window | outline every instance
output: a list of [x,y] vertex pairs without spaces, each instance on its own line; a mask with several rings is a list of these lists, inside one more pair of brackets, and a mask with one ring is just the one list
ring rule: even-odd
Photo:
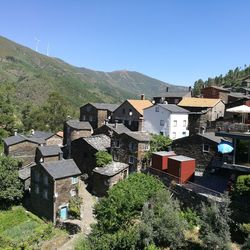
[[157,105],[155,108],[155,112],[159,112],[159,107]]
[[206,144],[203,144],[203,152],[209,152],[210,150],[210,145]]
[[185,137],[186,133],[187,132],[182,132],[182,136],[183,134]]
[[186,127],[187,125],[187,121],[185,120],[183,120],[183,127]]
[[143,146],[144,150],[144,151],[148,151],[150,149],[150,145],[148,144],[144,144],[144,148]]
[[179,99],[174,99],[174,103],[177,104],[179,103]]
[[90,115],[89,117],[89,121],[93,121],[93,116]]
[[35,181],[38,182],[39,182],[40,178],[40,174],[37,170],[35,173]]
[[160,126],[164,126],[164,120],[160,120]]
[[176,132],[173,132],[173,139],[176,139]]
[[84,121],[88,120],[86,119],[86,115],[83,115],[82,118],[83,122]]
[[134,157],[133,156],[129,156],[129,163],[132,164],[134,163]]
[[135,143],[134,142],[130,142],[129,145],[129,149],[130,151],[134,151],[135,149]]
[[120,141],[121,140],[117,139],[115,141],[115,147],[118,148],[120,147]]
[[48,191],[49,190],[45,189],[43,191],[43,197],[44,199],[48,199]]
[[41,157],[39,161],[41,163],[45,162],[44,161],[43,157]]
[[174,120],[173,122],[173,126],[176,127],[177,127],[177,120]]
[[35,184],[35,193],[38,194],[39,194],[40,189],[39,191],[39,185],[37,184]]
[[122,109],[122,114],[125,114],[126,110],[125,112],[125,108]]
[[48,176],[46,175],[43,176],[43,181],[44,185],[48,185]]
[[89,112],[91,111],[91,106],[90,105],[88,106],[87,107],[86,109],[88,113]]
[[71,179],[71,183],[74,184],[78,183],[78,177],[72,177]]
[[71,191],[70,189],[70,195],[72,196],[76,196],[76,192],[73,188]]

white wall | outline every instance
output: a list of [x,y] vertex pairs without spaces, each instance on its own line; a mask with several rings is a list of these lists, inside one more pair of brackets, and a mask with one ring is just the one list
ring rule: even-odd
[[[160,134],[161,132],[166,136],[170,137],[172,139],[176,139],[184,137],[189,135],[189,131],[187,130],[188,122],[188,114],[172,114],[167,110],[157,105],[155,105],[151,107],[144,110],[144,120],[143,131],[145,131],[154,134]],[[184,128],[183,124],[183,120],[186,120],[186,125]],[[159,112],[156,112],[156,107],[159,107]],[[161,124],[161,120],[163,121],[162,126]],[[175,122],[173,121],[176,121],[176,125],[175,127]]]

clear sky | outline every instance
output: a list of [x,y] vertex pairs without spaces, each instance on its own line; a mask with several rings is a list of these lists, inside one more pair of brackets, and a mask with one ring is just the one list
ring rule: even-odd
[[137,71],[173,84],[191,85],[199,78],[206,79],[221,74],[225,74],[229,69],[250,64],[250,1],[246,0],[15,0],[2,0],[0,4],[0,27],[1,35],[35,50],[35,37],[41,40],[38,49],[40,53],[46,54],[46,50],[49,42],[51,56],[58,57],[71,64],[96,70],[111,71],[124,69]]

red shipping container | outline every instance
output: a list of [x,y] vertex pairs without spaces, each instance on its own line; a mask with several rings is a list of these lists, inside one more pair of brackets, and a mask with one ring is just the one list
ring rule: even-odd
[[170,152],[164,151],[160,151],[158,152],[154,152],[152,155],[152,168],[154,168],[162,171],[166,171],[168,168],[168,157],[176,155],[174,151],[168,151]]
[[185,183],[189,180],[194,176],[196,166],[196,162],[195,159],[181,155],[177,155],[179,156],[172,156],[168,158],[168,166],[167,173],[176,177],[179,179],[179,183]]

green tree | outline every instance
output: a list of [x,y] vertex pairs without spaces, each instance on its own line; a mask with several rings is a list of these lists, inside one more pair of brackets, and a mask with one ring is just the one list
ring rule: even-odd
[[18,177],[18,168],[21,162],[17,160],[10,157],[4,156],[0,156],[0,205],[2,208],[6,208],[11,205],[21,200],[23,194],[22,190],[22,185]]
[[187,228],[187,223],[181,215],[180,211],[180,207],[178,201],[173,199],[168,191],[162,190],[152,197],[150,201],[145,204],[142,211],[142,222],[140,226],[140,230],[141,240],[143,242],[143,246],[149,246],[150,244],[154,244],[159,247],[169,247],[172,249],[178,249],[182,248],[186,245],[185,241],[185,237],[184,233]]
[[108,152],[104,151],[100,151],[95,154],[96,160],[96,164],[98,167],[102,167],[112,162],[112,154],[111,156]]
[[228,197],[224,197],[224,201],[220,203],[211,200],[209,205],[205,204],[202,205],[201,214],[201,220],[200,237],[203,243],[204,249],[230,249],[229,245],[231,240],[230,233],[230,227],[229,225],[231,212],[229,208],[230,201]]

